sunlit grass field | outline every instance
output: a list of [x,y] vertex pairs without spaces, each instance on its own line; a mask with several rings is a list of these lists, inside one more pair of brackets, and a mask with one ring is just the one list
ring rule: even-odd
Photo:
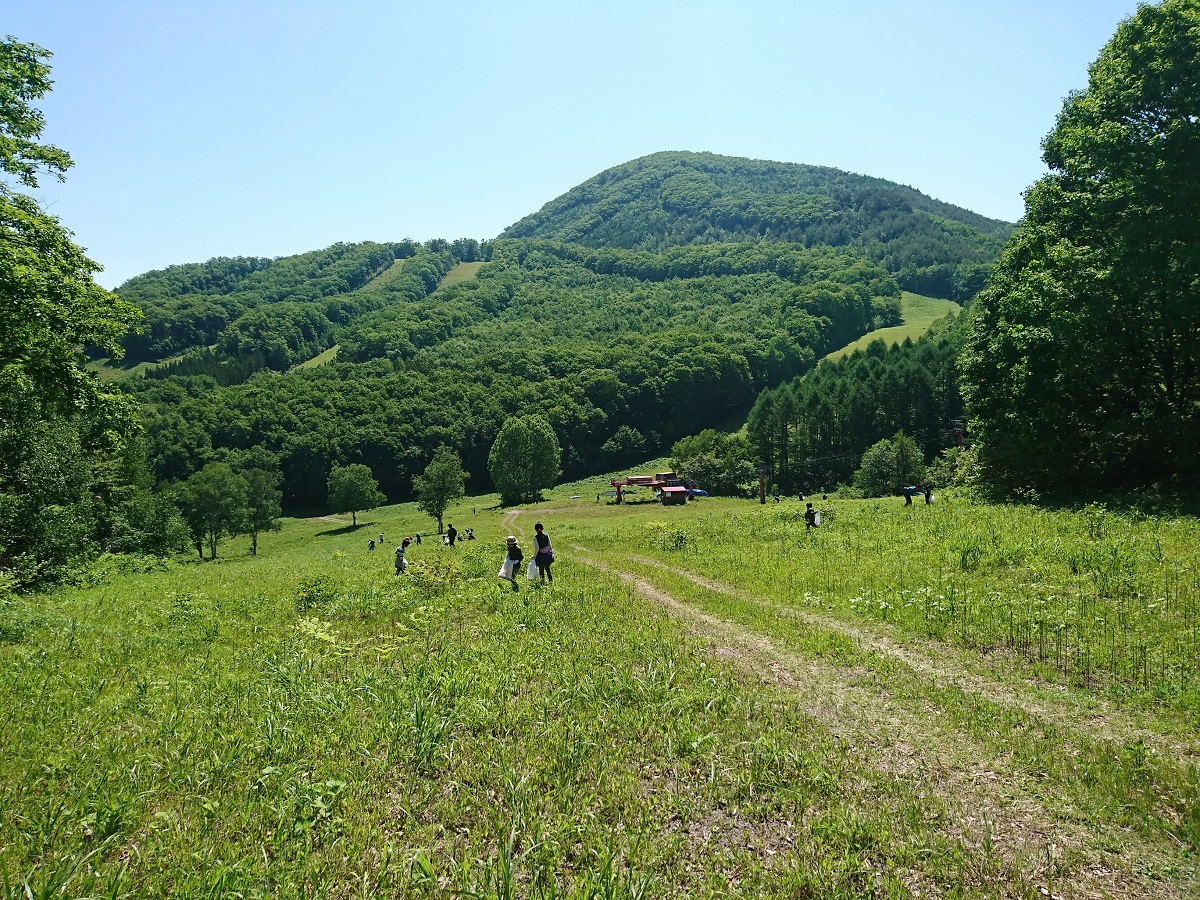
[[335,344],[319,354],[294,366],[292,370],[315,368],[332,362],[336,357],[340,349],[340,345]]
[[479,270],[485,263],[480,261],[478,262],[462,262],[456,263],[444,277],[438,285],[439,289],[463,281],[475,278]]
[[[519,512],[499,509],[495,496],[466,498],[446,518],[480,539],[448,549],[435,537],[409,549],[410,574],[394,576],[391,551],[402,536],[435,529],[411,504],[360,514],[357,530],[338,517],[289,521],[250,558],[245,538],[223,542],[217,562],[183,559],[155,566],[111,559],[77,587],[0,606],[0,708],[6,720],[0,766],[0,888],[6,896],[640,897],[1195,896],[1200,817],[1197,777],[1197,522],[1187,517],[987,505],[952,496],[906,508],[901,501],[821,501],[823,527],[805,532],[801,504],[709,499],[677,508],[595,503],[603,478],[555,488],[545,503]],[[553,586],[497,579],[506,533],[529,543],[535,520],[545,522],[557,552]]]
[[826,355],[825,359],[834,360],[850,354],[859,349],[864,349],[875,340],[883,340],[886,344],[901,343],[907,338],[915,340],[925,333],[935,322],[952,313],[960,312],[961,307],[953,301],[929,297],[904,291],[901,298],[903,324],[874,330],[841,348]]

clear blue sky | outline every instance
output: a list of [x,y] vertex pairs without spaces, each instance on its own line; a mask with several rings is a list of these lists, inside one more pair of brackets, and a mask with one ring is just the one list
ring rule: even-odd
[[1120,22],[1136,10],[1135,0],[850,0],[627,2],[287,2],[203,0],[6,0],[0,8],[0,31],[52,50],[55,89],[43,103],[49,141],[70,152],[76,161],[65,185],[44,179],[37,195],[106,269],[99,280],[109,288],[148,269],[220,256],[280,256],[348,241],[488,237],[604,168],[659,150],[690,150],[830,166],[893,180],[991,217],[1015,221],[1023,212],[1021,193],[1043,173],[1039,146],[1069,91],[1086,86],[1087,69]]

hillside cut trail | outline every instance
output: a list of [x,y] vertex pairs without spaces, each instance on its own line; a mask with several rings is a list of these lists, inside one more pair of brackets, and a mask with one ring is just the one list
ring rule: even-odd
[[[954,725],[933,700],[914,699],[854,667],[790,649],[779,640],[740,623],[709,614],[655,584],[651,575],[639,575],[620,567],[620,561],[685,578],[709,590],[776,609],[779,615],[793,616],[814,632],[836,633],[852,639],[863,652],[888,657],[912,675],[980,696],[990,703],[1019,707],[1024,713],[1062,728],[1065,724],[1050,705],[976,673],[964,673],[934,655],[936,648],[912,648],[868,628],[776,603],[690,571],[631,554],[620,555],[575,545],[576,561],[620,579],[638,595],[655,604],[707,644],[711,654],[743,674],[793,695],[797,704],[833,735],[849,744],[883,775],[916,783],[941,801],[949,815],[945,830],[971,848],[996,853],[1031,878],[1024,891],[1065,898],[1192,898],[1200,895],[1196,872],[1176,873],[1173,884],[1144,875],[1161,863],[1162,848],[1120,825],[1084,826],[1085,816],[1060,788],[1019,769],[1012,758],[975,740]],[[1102,722],[1080,722],[1070,730],[1095,736],[1098,730],[1123,727],[1120,712],[1107,710]],[[510,510],[502,520],[507,533],[524,535],[518,523],[521,510]],[[1163,750],[1185,758],[1195,754],[1195,746],[1169,745]],[[1054,883],[1053,895],[1037,884]]]

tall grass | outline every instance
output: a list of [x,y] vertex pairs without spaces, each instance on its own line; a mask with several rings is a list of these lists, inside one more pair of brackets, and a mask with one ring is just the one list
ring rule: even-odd
[[683,561],[699,570],[802,608],[835,611],[986,653],[1003,652],[1025,660],[1036,673],[1119,694],[1136,695],[1200,713],[1200,561],[1195,554],[1200,528],[1194,520],[1114,512],[1096,504],[1080,511],[1053,511],[1027,506],[996,506],[941,498],[937,504],[906,507],[898,501],[825,501],[825,527],[805,530],[802,507],[795,504],[726,506],[676,525],[652,522],[641,526],[644,547]]
[[[846,740],[827,733],[784,692],[765,687],[714,661],[702,643],[612,579],[562,562],[554,588],[497,584],[498,540],[450,549],[437,544],[413,548],[411,576],[394,577],[386,554],[367,553],[362,535],[322,523],[294,523],[265,541],[259,554],[109,576],[104,582],[7,605],[0,668],[5,751],[0,757],[0,896],[646,897],[655,896],[905,896],[909,883],[984,897],[999,878],[1023,885],[1031,876],[1014,860],[983,877],[963,839],[938,827],[939,801],[922,797],[919,787],[871,767]],[[499,530],[497,510],[478,515],[481,534]]]

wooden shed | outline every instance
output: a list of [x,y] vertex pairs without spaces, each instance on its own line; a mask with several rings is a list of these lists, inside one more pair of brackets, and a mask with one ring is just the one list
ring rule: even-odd
[[688,499],[689,492],[687,487],[683,486],[666,486],[661,489],[661,503],[664,505],[686,504]]

